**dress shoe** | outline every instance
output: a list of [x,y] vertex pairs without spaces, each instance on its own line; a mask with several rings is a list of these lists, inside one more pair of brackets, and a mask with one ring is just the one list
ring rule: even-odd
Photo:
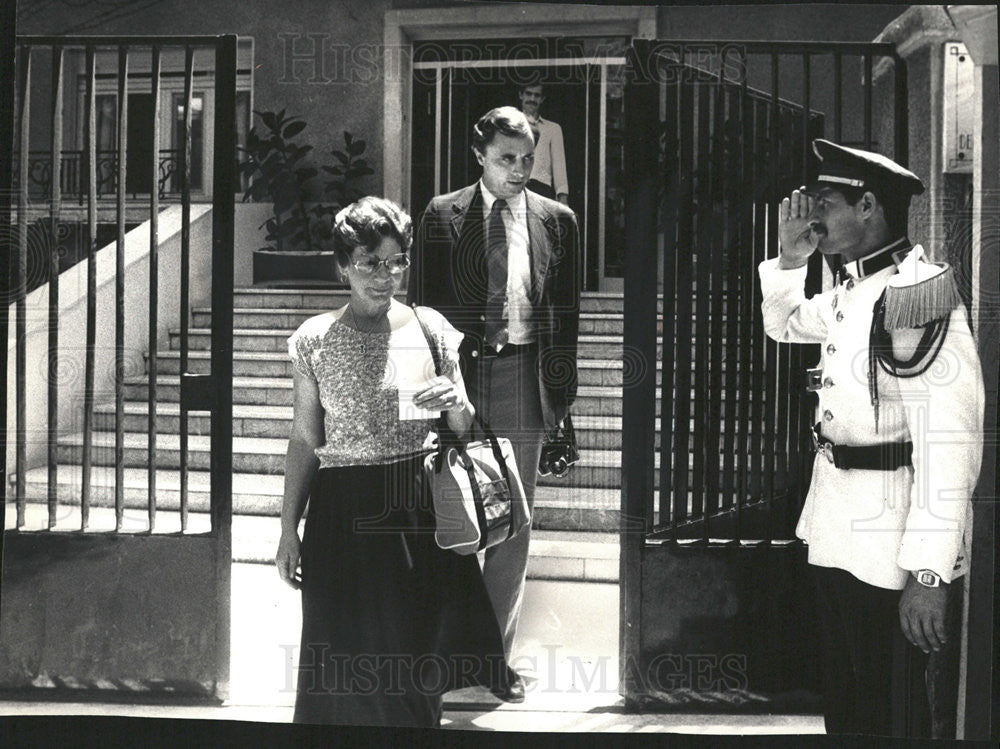
[[525,699],[525,683],[522,677],[514,671],[510,671],[508,678],[504,685],[491,688],[490,690],[492,694],[501,700],[510,703],[522,703]]

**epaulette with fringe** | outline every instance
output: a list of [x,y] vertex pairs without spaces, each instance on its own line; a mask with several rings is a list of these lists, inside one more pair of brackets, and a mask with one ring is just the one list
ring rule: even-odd
[[885,292],[884,309],[884,323],[887,331],[920,327],[947,316],[962,303],[955,279],[954,269],[946,263],[931,263],[923,260],[915,247],[897,267],[897,273],[889,279]]

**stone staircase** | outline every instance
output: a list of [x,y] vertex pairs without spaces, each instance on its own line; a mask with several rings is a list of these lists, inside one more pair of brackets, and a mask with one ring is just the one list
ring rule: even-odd
[[[622,391],[647,364],[623,353],[623,297],[619,294],[586,293],[582,298],[579,347],[579,393],[572,411],[581,451],[581,461],[566,478],[539,477],[536,499],[530,577],[617,581],[621,464]],[[292,378],[286,339],[304,319],[346,303],[345,291],[266,289],[238,289],[234,299],[233,448],[234,559],[270,559],[276,542],[283,481],[281,476],[292,414]],[[179,396],[180,330],[170,332],[170,348],[159,353],[157,387],[157,513],[173,513],[179,506]],[[126,380],[124,467],[126,507],[138,511],[147,505],[147,377]],[[189,510],[194,518],[207,513],[209,502],[210,417],[206,414],[189,414]],[[92,507],[113,507],[114,437],[114,405],[109,403],[96,408]],[[79,502],[82,433],[59,439],[59,478],[61,503]],[[189,334],[189,372],[210,372],[210,309],[195,309]],[[45,466],[27,473],[28,498],[44,498],[47,478]]]

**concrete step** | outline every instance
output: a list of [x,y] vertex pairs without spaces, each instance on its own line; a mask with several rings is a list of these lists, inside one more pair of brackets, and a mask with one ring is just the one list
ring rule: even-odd
[[[329,312],[331,308],[318,307],[310,308],[277,308],[235,307],[233,311],[235,329],[277,329],[293,331],[307,319],[317,315]],[[582,311],[579,318],[579,332],[583,334],[604,335],[622,335],[624,324],[623,312],[590,312]],[[211,324],[211,310],[207,308],[197,308],[193,310],[192,328],[208,328]],[[662,325],[662,316],[658,316],[658,321]],[[690,318],[693,325],[694,316]]]
[[[580,460],[566,477],[542,476],[538,478],[538,485],[571,488],[593,488],[616,489],[622,487],[621,449],[580,449]],[[233,437],[233,472],[238,473],[276,475],[283,473],[287,439],[260,437]],[[143,468],[148,466],[148,436],[140,432],[125,432],[123,436],[123,466],[130,468]],[[156,454],[158,468],[180,469],[180,435],[166,433],[157,435]],[[188,469],[195,471],[208,471],[210,467],[210,436],[193,434],[188,436]],[[113,466],[115,462],[115,434],[111,432],[94,432],[93,437],[93,465]],[[79,433],[60,438],[57,451],[60,464],[79,464],[82,460],[83,435]],[[654,454],[654,482],[659,482],[659,452]],[[724,459],[721,443],[717,465],[721,471]],[[688,466],[692,471],[696,455],[689,451]],[[693,434],[689,439],[693,445]]]
[[[261,437],[287,440],[291,430],[292,410],[290,406],[233,405],[233,437]],[[621,416],[596,416],[578,415],[573,418],[579,447],[586,449],[620,449],[622,443]],[[180,408],[177,402],[161,401],[156,406],[156,424],[158,434],[180,434]],[[126,401],[124,405],[124,432],[144,433],[148,428],[147,405],[146,401]],[[113,432],[115,428],[115,408],[112,403],[95,407],[95,432]],[[201,412],[188,412],[188,435],[210,435],[211,417]],[[655,426],[654,448],[659,449],[660,421],[657,417]],[[695,424],[693,418],[689,422],[690,435],[694,433]],[[720,421],[720,435],[723,427]]]
[[[235,352],[267,352],[287,354],[287,339],[295,330],[290,329],[262,328],[258,329],[244,328],[233,328],[233,344]],[[580,334],[578,338],[578,359],[623,359],[623,335]],[[191,327],[189,331],[189,351],[211,351],[211,331],[207,328],[199,328]],[[169,330],[169,350],[180,350],[180,329]],[[657,358],[662,359],[662,345],[657,341]]]
[[[293,413],[291,406],[267,406],[233,405],[233,437],[263,437],[287,440],[290,433]],[[157,434],[180,434],[180,408],[177,402],[165,402],[161,400],[155,405]],[[148,409],[146,401],[126,401],[124,405],[124,431],[129,432],[146,432],[148,425]],[[95,431],[113,432],[115,428],[115,408],[112,403],[95,407]],[[188,412],[188,435],[210,435],[211,417],[203,412]]]
[[[621,495],[619,487],[593,488],[574,486],[557,479],[537,487],[532,523],[533,528],[544,530],[615,532],[619,531]],[[284,482],[284,475],[234,472],[232,479],[232,503],[234,516],[262,515],[279,518]],[[148,465],[124,468],[124,505],[133,518],[146,516],[148,489]],[[57,476],[61,510],[79,506],[82,490],[81,466],[65,462],[58,465]],[[156,474],[158,511],[178,511],[180,504],[180,475],[177,469],[158,466]],[[91,507],[114,507],[114,465],[93,465],[91,477]],[[188,473],[188,506],[190,513],[209,511],[210,476],[209,471],[191,468]],[[47,467],[40,467],[26,472],[26,497],[29,502],[43,502],[47,496]],[[14,504],[13,491],[9,491],[10,505]],[[12,488],[15,478],[12,474],[10,478]]]
[[[234,308],[283,308],[287,309],[302,308],[318,308],[327,310],[341,306],[348,301],[349,291],[345,289],[272,289],[249,287],[235,289],[234,298]],[[621,312],[624,307],[623,293],[607,292],[583,292],[581,296],[581,312]],[[396,294],[396,299],[405,303],[405,293]],[[662,297],[657,300],[657,310],[662,311]]]
[[[233,377],[233,405],[291,406],[293,399],[293,384],[291,378],[247,377]],[[621,387],[590,386],[580,386],[572,408],[572,414],[599,416],[621,416],[623,405]],[[157,402],[179,402],[180,378],[176,375],[162,375],[157,378]],[[126,379],[125,396],[128,401],[147,402],[148,377]],[[720,404],[724,404],[730,395],[724,392],[720,394]],[[690,398],[695,398],[699,391],[692,385]],[[656,403],[660,400],[657,394]]]
[[[600,359],[586,358],[586,351],[581,347],[581,356],[578,360],[578,376],[580,385],[591,386],[622,386],[627,382],[633,385],[647,370],[647,366],[641,365],[639,356],[613,359]],[[235,351],[233,362],[233,374],[238,377],[292,377],[293,368],[286,352],[253,352]],[[180,353],[177,349],[158,352],[157,364],[159,375],[178,374],[180,370]],[[208,374],[211,370],[211,352],[201,350],[190,350],[188,357],[188,372],[194,374]],[[661,382],[662,361],[656,361],[657,385]],[[718,371],[723,375],[726,371],[726,361],[721,361]],[[692,359],[691,371],[695,373],[697,364]]]

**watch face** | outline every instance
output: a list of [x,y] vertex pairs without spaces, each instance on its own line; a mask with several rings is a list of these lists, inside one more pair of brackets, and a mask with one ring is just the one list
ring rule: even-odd
[[928,587],[937,587],[940,583],[940,577],[934,572],[927,570],[923,570],[918,573],[917,581],[921,584]]

